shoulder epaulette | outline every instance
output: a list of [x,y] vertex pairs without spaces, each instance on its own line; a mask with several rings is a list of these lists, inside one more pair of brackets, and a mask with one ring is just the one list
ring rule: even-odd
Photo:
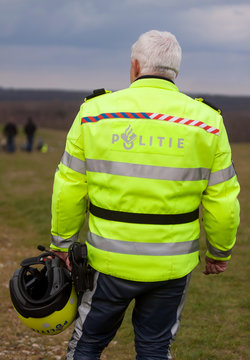
[[220,114],[221,114],[221,110],[218,108],[214,106],[214,105],[207,101],[202,98],[195,98],[195,100],[203,103],[210,107],[216,111]]
[[88,96],[84,99],[85,102],[95,97],[106,94],[113,92],[108,90],[107,90],[103,88],[99,89],[97,89],[93,90],[93,93]]

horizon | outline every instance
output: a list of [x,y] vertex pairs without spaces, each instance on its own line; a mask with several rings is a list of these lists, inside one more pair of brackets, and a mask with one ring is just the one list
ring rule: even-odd
[[[33,88],[25,87],[21,88],[13,87],[5,87],[0,85],[0,90],[9,91],[29,91],[40,92],[58,92],[81,93],[92,93],[94,89],[77,89],[57,88]],[[198,96],[206,95],[210,96],[227,97],[233,97],[250,98],[250,94],[233,94],[217,93],[201,92],[197,93],[197,91],[181,91],[181,89],[179,89],[181,93]],[[106,89],[114,92],[118,91],[123,89]]]

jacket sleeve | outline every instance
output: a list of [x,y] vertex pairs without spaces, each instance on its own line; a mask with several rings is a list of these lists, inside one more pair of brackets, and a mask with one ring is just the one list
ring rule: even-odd
[[237,198],[240,188],[231,158],[231,151],[226,131],[222,120],[221,124],[217,147],[208,185],[203,195],[202,201],[203,211],[203,222],[206,235],[207,247],[207,251],[206,255],[211,258],[217,260],[230,260],[232,249],[236,240],[236,234],[239,223],[239,204]]
[[66,147],[55,175],[54,182],[52,200],[52,226],[51,230],[52,238],[51,246],[52,250],[67,251],[72,242],[77,241],[78,239],[79,232],[85,220],[87,208],[87,186],[84,151],[83,136],[83,128],[81,125],[81,118],[79,112],[67,136]]

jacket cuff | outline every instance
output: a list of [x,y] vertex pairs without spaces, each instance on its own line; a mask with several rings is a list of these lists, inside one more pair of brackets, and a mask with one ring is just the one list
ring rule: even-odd
[[52,244],[51,243],[50,248],[51,250],[63,252],[68,252],[68,248],[62,248],[55,246]]
[[50,248],[54,250],[63,251],[68,251],[68,249],[72,243],[78,241],[79,233],[79,232],[74,235],[68,238],[64,238],[60,236],[51,234],[51,243]]
[[230,255],[226,257],[220,257],[212,255],[207,249],[206,256],[208,257],[215,260],[222,261],[227,261],[231,259],[231,255]]

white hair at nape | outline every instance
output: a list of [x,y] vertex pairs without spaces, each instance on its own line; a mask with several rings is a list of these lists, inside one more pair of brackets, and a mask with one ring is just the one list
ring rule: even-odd
[[151,30],[141,35],[137,41],[133,45],[131,49],[131,59],[137,59],[140,65],[140,71],[141,75],[158,75],[166,77],[173,81],[174,81],[179,71],[181,61],[181,57],[182,53],[181,48],[175,36],[169,32],[163,32],[155,30]]

